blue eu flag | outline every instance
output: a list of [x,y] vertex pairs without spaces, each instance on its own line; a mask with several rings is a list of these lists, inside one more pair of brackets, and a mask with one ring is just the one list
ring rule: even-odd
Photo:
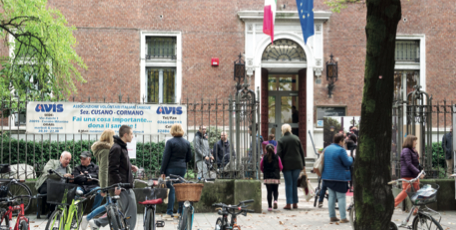
[[305,44],[306,42],[307,44],[307,40],[310,36],[314,35],[314,17],[313,4],[313,0],[296,0],[300,19],[303,35]]

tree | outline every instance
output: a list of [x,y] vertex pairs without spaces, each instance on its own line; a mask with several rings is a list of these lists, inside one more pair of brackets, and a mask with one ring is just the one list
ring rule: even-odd
[[2,97],[10,96],[12,91],[23,100],[27,97],[46,96],[42,99],[53,99],[64,98],[77,91],[74,82],[78,81],[85,82],[78,69],[87,69],[83,61],[75,51],[76,40],[72,33],[76,27],[70,27],[62,14],[58,10],[47,6],[47,0],[0,0],[0,35],[4,40],[7,47],[11,50],[12,54],[2,58],[0,62],[2,66],[0,73],[0,92]]
[[[355,230],[381,230],[388,229],[394,209],[394,204],[392,190],[387,184],[391,179],[391,164],[390,160],[392,124],[392,108],[394,84],[394,69],[395,61],[394,56],[397,28],[401,15],[401,0],[363,0],[367,7],[367,23],[365,29],[367,38],[364,83],[360,127],[360,137],[354,169],[355,191],[354,195],[356,214]],[[361,2],[361,0],[328,0],[328,5],[332,6],[336,11],[344,7],[349,3]]]

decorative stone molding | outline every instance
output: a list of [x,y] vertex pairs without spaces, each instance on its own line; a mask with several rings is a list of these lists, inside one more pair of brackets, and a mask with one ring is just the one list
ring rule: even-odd
[[322,68],[314,68],[315,74],[316,77],[319,78],[321,77],[323,69],[322,71]]

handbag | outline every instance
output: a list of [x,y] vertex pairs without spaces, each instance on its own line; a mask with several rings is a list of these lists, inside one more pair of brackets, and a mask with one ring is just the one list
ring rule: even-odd
[[301,188],[306,189],[308,186],[307,179],[308,179],[305,167],[300,173],[297,181],[297,186]]
[[[161,180],[159,179],[157,187],[155,188],[158,196],[159,193],[161,197],[164,204],[166,204],[168,203],[169,193],[169,188],[167,188],[166,183],[165,181],[161,179]],[[163,199],[163,196],[165,196],[167,197]],[[166,191],[163,191],[164,190]]]
[[315,162],[313,166],[313,172],[317,174],[320,178],[323,171],[324,161],[324,152],[326,150],[323,150],[323,151],[320,155],[320,156]]

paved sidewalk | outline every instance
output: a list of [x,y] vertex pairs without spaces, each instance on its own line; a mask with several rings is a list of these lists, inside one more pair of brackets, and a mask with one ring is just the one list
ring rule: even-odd
[[[238,218],[238,223],[243,229],[286,230],[323,230],[327,229],[334,230],[348,230],[352,229],[350,223],[343,224],[337,223],[330,223],[328,214],[327,201],[325,201],[323,208],[313,208],[313,200],[306,202],[302,192],[299,193],[300,200],[299,209],[288,211],[281,209],[286,204],[285,199],[284,184],[281,184],[279,191],[279,209],[271,212],[267,212],[266,191],[263,187],[263,202],[262,200],[263,212],[260,214],[249,214],[245,217],[240,215]],[[193,228],[195,230],[199,229],[204,230],[214,229],[214,225],[218,216],[214,210],[214,213],[196,213]],[[456,229],[456,211],[450,212],[441,212],[442,219],[441,222],[444,230]],[[44,230],[47,220],[42,219],[38,220],[34,217],[30,217],[31,222],[30,229],[37,230]],[[408,215],[397,208],[393,217],[394,222],[400,222]],[[165,227],[160,229],[167,230],[176,230],[178,220],[166,221]],[[137,220],[136,230],[143,230],[143,215],[139,214]],[[353,197],[347,197],[347,206]],[[159,213],[157,220],[162,219]],[[101,230],[110,230],[106,227]],[[409,223],[411,224],[412,219]],[[339,215],[337,210],[337,215]]]

